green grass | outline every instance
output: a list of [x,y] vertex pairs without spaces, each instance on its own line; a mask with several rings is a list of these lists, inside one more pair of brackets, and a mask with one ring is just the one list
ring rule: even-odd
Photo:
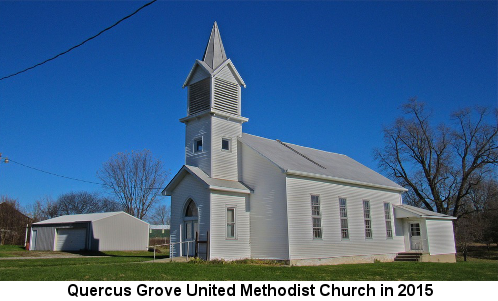
[[[479,280],[498,281],[498,260],[470,257],[468,262],[459,261],[455,263],[435,263],[401,262],[302,267],[291,267],[279,264],[261,264],[251,261],[247,263],[207,263],[203,262],[189,263],[144,263],[152,259],[152,252],[105,252],[96,255],[107,255],[107,257],[88,257],[76,258],[0,260],[0,280],[57,280],[66,281],[93,280],[97,281],[106,280],[121,281],[125,280],[144,281],[169,280],[182,281],[186,280],[209,281],[227,281],[231,280],[246,281],[258,280],[277,281],[281,280],[298,281],[354,281],[359,280],[368,281],[385,280],[396,281],[400,280],[425,281],[442,281]],[[5,247],[1,246],[0,253],[4,254],[21,252],[30,253],[25,251],[19,251],[14,247]]]
[[258,280],[277,281],[281,280],[308,281],[318,280],[323,281],[354,281],[359,280],[370,281],[383,280],[442,281],[465,280],[498,280],[498,264],[483,262],[462,262],[453,264],[437,263],[382,263],[347,265],[304,267],[293,267],[274,265],[234,264],[146,263],[139,263],[140,259],[127,256],[123,258],[100,258],[9,260],[0,262],[0,280],[57,280],[66,281],[89,280],[111,280],[115,281],[130,280],[141,281],[170,280],[181,281],[185,280],[212,281],[218,280],[223,281],[233,280],[244,281]]

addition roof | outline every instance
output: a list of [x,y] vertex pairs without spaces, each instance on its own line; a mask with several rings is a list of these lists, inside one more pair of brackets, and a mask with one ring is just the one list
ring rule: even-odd
[[446,219],[456,219],[456,217],[451,216],[439,213],[424,209],[408,205],[402,204],[404,205],[394,205],[395,215],[396,218],[419,217],[425,218]]
[[287,174],[291,175],[335,181],[349,184],[372,187],[397,191],[401,192],[406,191],[406,189],[378,173],[345,155],[323,151],[283,142],[279,140],[273,140],[243,133],[239,141],[251,148],[270,161]]
[[161,194],[170,196],[172,192],[185,176],[189,174],[193,176],[202,182],[211,190],[216,190],[230,192],[234,192],[248,194],[252,191],[248,187],[241,182],[214,178],[209,177],[206,173],[199,168],[194,166],[184,165],[180,170],[174,177],[166,187]]

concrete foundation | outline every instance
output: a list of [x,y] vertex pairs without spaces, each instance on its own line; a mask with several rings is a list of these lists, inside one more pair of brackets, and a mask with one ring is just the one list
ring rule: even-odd
[[422,256],[420,258],[420,262],[434,262],[451,263],[455,263],[456,261],[456,256],[453,252],[453,254],[438,254],[434,255],[428,254],[422,254]]
[[[377,255],[352,256],[342,257],[323,258],[305,259],[298,259],[290,260],[290,265],[297,266],[307,266],[328,265],[349,264],[368,263],[372,263],[376,261],[383,262],[393,262],[397,254],[381,254]],[[432,255],[427,253],[420,256],[419,262],[431,262],[452,263],[456,262],[456,258],[455,254],[442,254]]]
[[290,260],[290,265],[297,266],[307,266],[328,265],[349,264],[368,263],[372,263],[376,261],[383,262],[390,262],[394,261],[396,254],[381,254],[377,255],[364,255],[356,256],[338,257],[326,258],[304,259],[298,259]]

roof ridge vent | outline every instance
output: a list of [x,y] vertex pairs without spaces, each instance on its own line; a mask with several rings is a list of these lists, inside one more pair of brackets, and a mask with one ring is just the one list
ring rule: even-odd
[[278,139],[276,139],[276,141],[289,149],[307,160],[318,166],[323,169],[325,169],[327,168],[318,163],[307,156],[298,151],[285,143]]

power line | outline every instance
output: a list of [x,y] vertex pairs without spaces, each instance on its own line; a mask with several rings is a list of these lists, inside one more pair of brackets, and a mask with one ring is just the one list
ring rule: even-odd
[[72,47],[65,51],[58,54],[57,55],[42,62],[25,69],[7,76],[0,78],[0,81],[17,75],[23,73],[27,71],[35,68],[46,63],[55,59],[81,46],[87,42],[97,37],[106,31],[107,31],[116,26],[123,21],[131,17],[136,14],[141,10],[146,7],[157,1],[158,0],[154,0],[148,3],[147,3],[141,7],[131,14],[121,19],[114,24],[104,29],[97,34]]
[[65,176],[43,170],[33,167],[15,161],[11,159],[9,159],[9,163],[14,163],[30,169],[31,169],[48,174],[59,177],[77,181],[94,184],[99,185],[103,185],[103,183],[94,182],[70,177]]
[[[84,180],[72,177],[70,177],[54,173],[30,166],[24,164],[16,161],[9,158],[10,159],[6,159],[5,163],[14,163],[30,169],[44,173],[55,176],[71,180],[98,185],[107,186],[109,186],[105,184],[100,182],[96,182]],[[153,187],[138,187],[136,188],[145,189],[149,189],[153,190],[164,189],[164,187],[157,188]],[[122,186],[117,186],[120,187]]]

